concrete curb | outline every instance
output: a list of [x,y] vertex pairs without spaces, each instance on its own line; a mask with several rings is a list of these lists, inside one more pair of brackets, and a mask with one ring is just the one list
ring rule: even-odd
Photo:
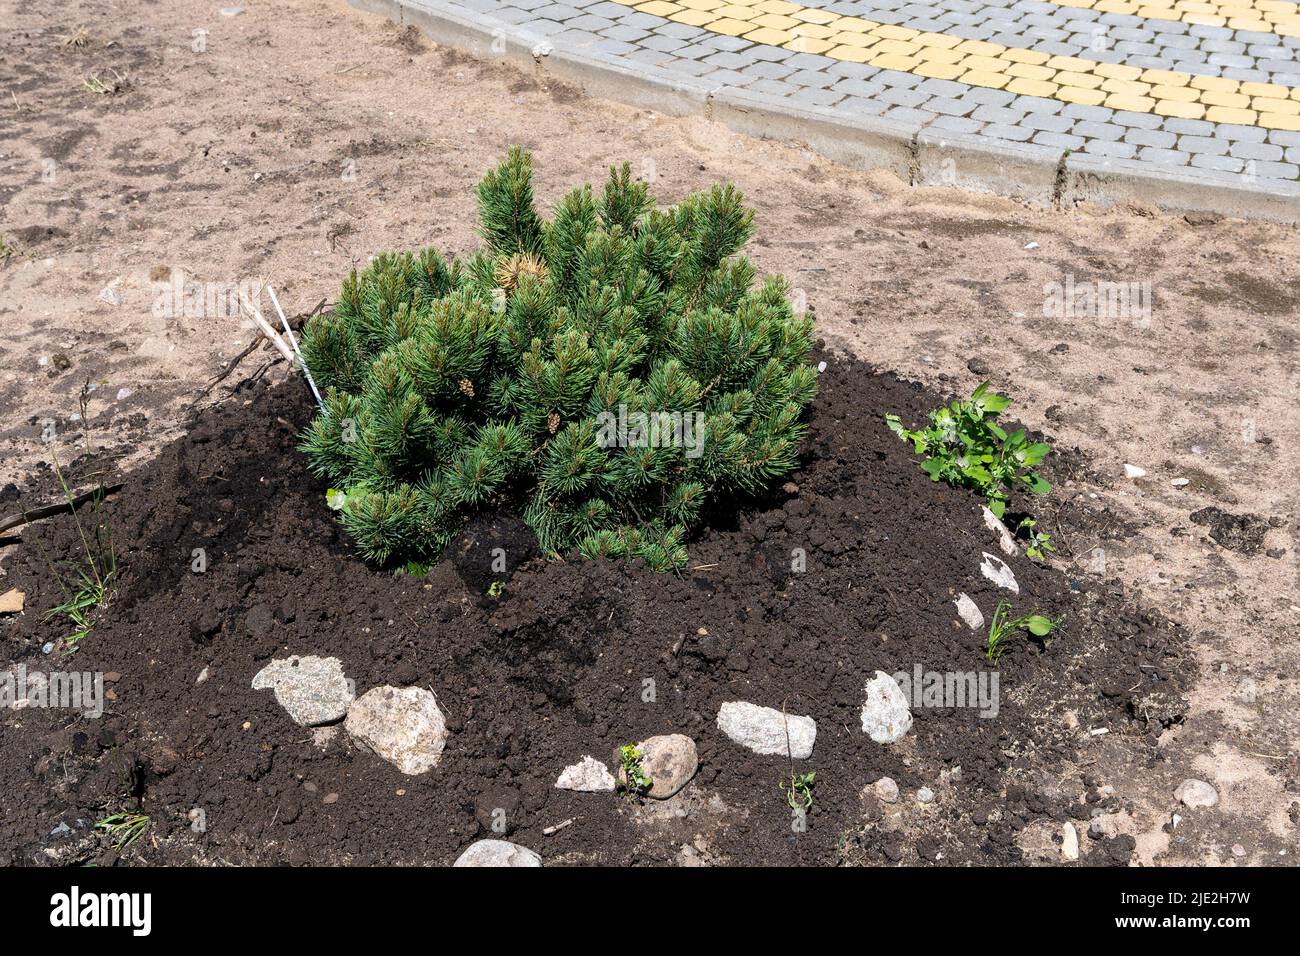
[[1086,201],[1105,206],[1133,202],[1151,204],[1170,212],[1206,212],[1300,225],[1300,184],[1271,185],[1269,192],[1253,189],[1239,177],[1207,170],[1159,169],[1149,164],[931,130],[919,123],[904,123],[873,117],[848,118],[829,109],[799,106],[781,98],[730,87],[717,87],[646,64],[636,64],[579,44],[558,50],[545,36],[460,7],[449,0],[348,0],[350,5],[402,24],[413,24],[432,39],[482,58],[508,62],[580,88],[584,93],[671,115],[703,114],[741,133],[761,138],[801,141],[831,160],[860,169],[886,168],[911,185],[953,187],[1005,196],[1037,206],[1067,208]]

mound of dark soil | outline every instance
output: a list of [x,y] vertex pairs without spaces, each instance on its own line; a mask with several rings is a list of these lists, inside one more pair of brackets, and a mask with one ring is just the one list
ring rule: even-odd
[[[0,773],[6,783],[0,861],[37,864],[116,859],[107,839],[89,826],[108,812],[139,807],[151,817],[150,831],[122,857],[142,862],[449,863],[471,840],[491,835],[492,809],[504,807],[512,839],[537,850],[548,863],[1002,863],[1021,859],[1016,833],[1035,820],[1081,820],[1109,802],[1067,764],[1086,730],[1103,726],[1147,750],[1160,721],[1179,719],[1181,635],[1157,616],[1131,609],[1115,589],[1095,588],[1021,557],[1008,558],[1021,593],[999,591],[980,575],[981,552],[1000,553],[972,495],[932,483],[882,421],[888,411],[915,422],[942,399],[853,362],[831,358],[814,407],[804,466],[776,500],[754,505],[690,544],[692,570],[679,578],[616,562],[544,562],[513,518],[478,522],[425,579],[375,571],[351,554],[294,444],[311,411],[299,386],[256,389],[198,420],[189,434],[131,477],[106,508],[124,568],[116,599],[75,655],[40,650],[66,631],[40,614],[63,600],[42,555],[70,561],[78,549],[74,524],[66,516],[28,527],[5,582],[27,591],[27,614],[0,620],[9,659],[30,668],[107,672],[112,695],[100,720],[36,707],[0,713]],[[453,731],[440,767],[413,778],[350,744],[341,728],[324,745],[249,682],[268,660],[290,654],[338,656],[360,693],[377,684],[416,685],[434,690]],[[1004,594],[1018,610],[1063,618],[1059,631],[1040,643],[1019,636],[997,666],[1001,693],[995,718],[971,708],[914,708],[914,729],[898,745],[877,745],[860,728],[865,683],[877,671],[987,671],[983,637],[958,620],[953,601],[960,591],[970,595],[988,617]],[[589,753],[608,763],[617,745],[675,731],[695,738],[702,765],[692,785],[671,801],[636,806],[612,794],[575,794],[552,787],[562,768]],[[785,758],[756,755],[726,739],[715,724],[720,703],[743,699],[817,719],[815,752],[794,769],[816,771],[816,801],[804,831],[794,826],[780,786],[792,769]],[[882,804],[863,790],[886,774],[903,790],[897,805]],[[1132,841],[1088,850],[1087,860],[1126,860]],[[497,547],[505,550],[507,572],[492,570]],[[922,785],[937,795],[928,805],[915,798]],[[207,570],[191,570],[201,547]]]

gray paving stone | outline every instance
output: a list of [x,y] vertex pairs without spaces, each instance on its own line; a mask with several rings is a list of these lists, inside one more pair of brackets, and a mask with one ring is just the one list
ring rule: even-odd
[[1200,154],[1193,156],[1190,163],[1191,167],[1235,173],[1241,172],[1245,164],[1242,160],[1222,155]]
[[1130,128],[1129,132],[1124,136],[1123,141],[1141,147],[1167,149],[1175,145],[1177,138],[1175,134],[1167,131]]
[[1062,133],[1046,131],[1040,131],[1033,138],[1034,143],[1041,145],[1064,149],[1076,150],[1082,147],[1086,142],[1083,137]]
[[1178,141],[1178,149],[1195,154],[1223,155],[1228,152],[1228,141],[1212,137],[1184,135]]
[[1039,114],[1029,113],[1020,123],[1037,131],[1065,133],[1071,129],[1076,121],[1068,117],[1053,114],[1037,113]]
[[930,124],[929,129],[937,129],[957,133],[973,133],[981,129],[984,124],[980,122],[966,117],[954,115],[941,115]]
[[1083,136],[1089,139],[1099,139],[1109,141],[1119,141],[1127,131],[1127,128],[1113,123],[1084,120],[1076,123],[1072,131],[1075,135]]
[[1129,143],[1115,142],[1094,139],[1086,142],[1083,152],[1120,159],[1131,159],[1136,155],[1137,147]]
[[1245,160],[1268,161],[1277,161],[1283,159],[1283,149],[1279,144],[1236,142],[1231,144],[1228,153],[1232,156]]
[[1185,166],[1189,160],[1189,154],[1175,150],[1146,146],[1139,151],[1138,158],[1147,161],[1166,166]]
[[996,123],[986,125],[979,135],[1019,142],[1027,141],[1034,135],[1035,131],[1026,127],[1007,124]]

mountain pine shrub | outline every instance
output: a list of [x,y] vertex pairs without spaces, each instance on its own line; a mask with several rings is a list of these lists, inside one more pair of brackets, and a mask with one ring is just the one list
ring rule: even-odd
[[601,194],[581,185],[562,199],[548,222],[534,209],[531,155],[517,147],[477,187],[481,249],[462,261],[446,260],[434,250],[376,256],[363,272],[346,277],[334,310],[311,319],[301,341],[304,359],[325,395],[325,408],[301,438],[313,472],[331,483],[330,503],[363,556],[378,562],[426,562],[438,556],[472,512],[505,504],[518,506],[544,552],[555,555],[577,548],[584,556],[639,557],[660,571],[685,563],[684,542],[707,504],[759,492],[796,467],[803,412],[815,393],[815,371],[807,364],[813,336],[812,318],[794,314],[781,276],[757,281],[756,269],[738,253],[751,234],[753,214],[732,185],[719,185],[668,208],[656,208],[645,183],[632,181],[628,165],[612,170]]

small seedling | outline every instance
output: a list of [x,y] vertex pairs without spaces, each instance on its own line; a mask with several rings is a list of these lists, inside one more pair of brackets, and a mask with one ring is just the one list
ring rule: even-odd
[[645,771],[642,765],[643,753],[635,745],[629,744],[619,748],[619,753],[623,778],[625,782],[623,786],[625,798],[631,800],[637,799],[649,791],[653,783],[652,779]]
[[94,824],[95,829],[109,833],[114,839],[115,849],[122,850],[134,843],[141,837],[149,826],[150,820],[147,814],[118,812],[110,815]]
[[989,382],[983,382],[969,398],[929,412],[930,426],[918,432],[905,429],[898,415],[886,415],[886,424],[898,436],[913,443],[915,452],[926,456],[920,467],[936,482],[942,480],[956,486],[975,489],[986,497],[990,511],[1001,519],[1011,492],[1021,486],[1036,494],[1046,494],[1052,486],[1033,469],[1052,449],[1045,443],[1029,443],[1023,429],[1008,433],[995,422],[996,417],[1012,403],[1010,398],[989,391]]
[[62,35],[59,37],[64,47],[80,49],[90,46],[91,42],[91,37],[88,31],[83,27],[78,29],[70,35]]
[[[64,598],[64,602],[46,612],[43,619],[63,615],[71,624],[74,630],[64,640],[72,650],[93,631],[97,612],[110,602],[118,573],[116,550],[111,532],[101,511],[106,491],[101,477],[90,507],[91,527],[88,531],[75,504],[74,496],[56,455],[51,454],[53,469],[73,517],[81,545],[80,566],[77,570],[77,581],[69,583],[46,557],[47,562]],[[83,386],[80,398],[81,421],[88,421],[88,384]],[[87,435],[85,441],[87,454],[92,451]]]
[[1037,637],[1044,637],[1056,628],[1057,623],[1039,614],[1031,614],[1010,620],[1011,606],[1006,600],[1000,600],[991,620],[987,646],[987,658],[991,661],[998,661],[1006,649],[1006,643],[1012,634],[1019,630],[1025,630]]
[[505,591],[505,581],[494,581],[489,586],[487,590],[487,596],[493,599],[498,599]]
[[1039,561],[1043,561],[1048,553],[1054,553],[1055,549],[1051,542],[1051,537],[1045,533],[1035,531],[1036,520],[1032,518],[1023,518],[1017,526],[1017,531],[1026,531],[1027,539],[1025,547],[1028,556]]
[[19,249],[11,240],[7,239],[4,235],[0,234],[0,264],[4,263],[10,258],[19,254]]
[[782,782],[781,789],[786,795],[787,803],[794,812],[806,814],[812,808],[814,800],[813,789],[815,785],[815,772],[811,771],[806,773],[798,774],[791,773],[789,783]]

